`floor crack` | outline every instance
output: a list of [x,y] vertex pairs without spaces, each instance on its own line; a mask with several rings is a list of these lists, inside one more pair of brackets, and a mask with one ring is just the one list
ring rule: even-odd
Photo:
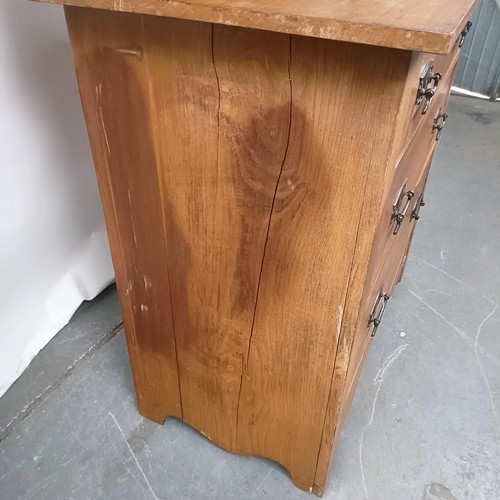
[[[127,438],[123,430],[118,421],[113,413],[109,412],[107,413],[112,419],[114,423],[122,437],[136,465],[140,472],[143,479],[152,495],[154,499],[159,500],[142,467]],[[128,467],[125,463],[125,465],[128,470]]]
[[123,328],[123,321],[119,321],[118,323],[86,351],[73,362],[59,378],[43,390],[43,392],[37,396],[31,401],[19,412],[10,421],[4,428],[0,430],[0,443],[4,441],[17,427],[21,423],[44,401],[70,376],[80,363],[91,359],[96,353],[100,349],[116,336]]
[[369,499],[363,463],[363,449],[365,433],[373,423],[375,415],[376,406],[381,389],[387,373],[392,365],[406,349],[409,345],[408,343],[399,346],[387,357],[382,366],[377,373],[372,383],[371,387],[377,386],[377,387],[373,401],[369,420],[363,428],[360,439],[358,448],[359,462],[361,473],[362,484],[364,492],[364,499]]
[[496,305],[493,309],[483,320],[478,327],[474,341],[474,348],[475,354],[480,370],[483,379],[486,386],[493,413],[497,424],[498,429],[500,432],[500,423],[499,416],[496,409],[494,400],[490,384],[483,366],[481,362],[478,350],[479,344],[479,340],[484,324],[490,319],[500,306]]

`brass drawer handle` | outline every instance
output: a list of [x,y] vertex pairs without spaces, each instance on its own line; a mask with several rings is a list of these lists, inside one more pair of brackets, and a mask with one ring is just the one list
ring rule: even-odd
[[420,218],[420,211],[421,207],[425,206],[424,197],[424,193],[422,192],[418,198],[414,207],[413,211],[412,211],[410,220],[413,220],[418,221]]
[[468,21],[465,26],[461,33],[460,41],[458,46],[460,49],[463,45],[465,40],[465,38],[469,32],[473,24],[471,21]]
[[[395,221],[396,223],[393,232],[395,236],[399,231],[400,227],[405,217],[411,203],[411,201],[414,196],[414,192],[410,190],[406,192],[406,183],[402,188],[395,204],[393,207],[393,212],[391,216],[391,224]],[[406,202],[403,208],[401,208],[405,198],[406,198]]]
[[431,104],[436,92],[439,81],[443,78],[440,72],[433,73],[433,61],[429,61],[424,68],[419,80],[419,84],[417,92],[416,105],[420,105],[425,98],[424,106],[422,110],[422,114],[426,114]]
[[371,337],[374,337],[383,317],[385,310],[387,302],[390,298],[390,294],[383,292],[383,289],[381,289],[378,295],[370,315],[368,323],[369,327],[373,325],[373,328],[371,333]]
[[[435,140],[438,141],[440,137],[446,123],[446,119],[448,118],[448,114],[446,113],[440,113],[434,118],[434,123],[432,129],[432,133],[436,130],[438,131],[437,132]],[[439,123],[440,120],[442,120],[442,123]]]

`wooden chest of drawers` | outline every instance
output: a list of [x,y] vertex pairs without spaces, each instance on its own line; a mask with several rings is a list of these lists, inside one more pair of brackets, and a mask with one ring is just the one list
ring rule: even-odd
[[139,407],[142,415],[160,423],[168,416],[180,418],[229,451],[270,457],[288,469],[296,486],[321,495],[342,421],[347,413],[364,360],[393,289],[403,270],[414,227],[420,216],[426,181],[436,145],[446,120],[446,106],[461,41],[475,0],[446,2],[340,1],[185,0],[52,0],[66,5],[66,15],[86,120],[107,223]]

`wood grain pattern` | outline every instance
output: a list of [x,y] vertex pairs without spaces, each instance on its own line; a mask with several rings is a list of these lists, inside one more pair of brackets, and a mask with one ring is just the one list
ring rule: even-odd
[[165,235],[163,231],[163,219],[158,178],[158,166],[152,141],[152,124],[147,99],[146,76],[142,62],[140,19],[134,16],[114,16],[108,12],[97,15],[91,11],[67,8],[66,14],[80,89],[108,230],[113,259],[140,411],[144,415],[161,423],[166,415],[182,417],[177,369],[175,340],[172,321]]
[[40,0],[45,2],[126,12],[130,12],[225,24],[301,35],[434,53],[446,54],[451,51],[459,35],[478,0],[459,0],[438,2],[429,0],[417,2],[406,0],[308,0],[178,0],[174,1],[152,0]]
[[[387,217],[395,194],[405,179],[418,190],[423,178],[427,177],[435,145],[435,136],[432,132],[432,124],[438,109],[445,110],[452,82],[455,66],[449,69],[444,77],[434,101],[427,115],[421,120],[410,144],[405,143],[413,114],[415,92],[421,65],[421,56],[414,54],[410,63],[397,117],[394,123],[394,132],[390,160],[384,176],[380,170],[374,168],[372,179],[375,186],[379,185],[383,194],[382,200],[371,197],[365,205],[366,216],[362,217],[351,272],[343,324],[337,354],[324,434],[316,475],[315,493],[321,495],[328,475],[332,457],[331,450],[335,448],[343,421],[348,412],[365,357],[370,345],[370,339],[366,339],[366,322],[380,284],[387,283],[388,290],[393,288],[400,278],[411,238],[410,228],[414,226],[405,220],[406,227],[397,238],[386,244],[388,233]],[[379,222],[375,225],[369,224],[374,216]],[[456,65],[456,53],[453,60]]]
[[[420,125],[403,159],[412,118],[420,58],[408,51],[172,18],[137,14],[65,7],[82,99],[107,222],[140,412],[159,423],[167,416],[177,416],[229,451],[268,457],[284,465],[299,488],[322,494],[334,448],[368,345],[366,321],[379,280],[394,282],[407,245],[403,238],[388,244],[385,224],[395,190],[406,176],[416,184],[434,144],[432,135],[419,135]],[[231,22],[253,5],[261,13],[250,17],[268,23],[268,8],[295,9],[299,16],[328,15],[331,2],[237,2],[220,9],[216,0],[165,3],[118,0],[109,9],[145,11],[147,4],[192,16],[189,8],[208,7],[223,17],[216,22]],[[431,109],[445,104],[452,72],[448,73]],[[337,2],[339,17],[346,3]],[[433,115],[420,122],[428,126]],[[463,11],[470,2],[460,0]]]
[[292,104],[290,143],[279,184],[267,243],[248,367],[243,382],[238,425],[239,444],[246,453],[257,452],[278,461],[290,471],[295,484],[306,490],[312,490],[338,340],[341,328],[351,264],[364,197],[377,195],[372,184],[368,195],[366,188],[371,165],[383,172],[387,165],[393,133],[375,124],[390,122],[396,117],[410,57],[407,52],[334,43],[327,41],[293,37],[291,55]]
[[[119,245],[132,245],[140,248],[122,259],[132,267],[127,274],[128,289],[120,288],[120,295],[137,294],[137,282],[151,287],[161,280],[161,297],[151,297],[132,307],[132,320],[141,324],[126,329],[132,332],[130,347],[139,339],[138,355],[140,359],[153,325],[141,322],[146,315],[152,321],[170,320],[164,344],[176,343],[177,357],[160,365],[178,374],[183,411],[173,412],[166,405],[164,412],[140,409],[143,414],[160,422],[167,415],[179,416],[227,449],[236,450],[236,415],[243,365],[246,360],[264,248],[273,198],[287,145],[290,113],[289,36],[271,33],[264,34],[195,22],[67,8],[68,25],[72,36],[81,89],[89,118],[89,129],[98,131],[92,142],[105,143],[106,148],[96,152],[96,164],[115,169],[106,175],[114,181],[109,196],[120,201],[116,211],[124,221],[117,231],[121,236],[120,243],[111,242],[116,255]],[[153,378],[138,383],[145,391],[161,383],[164,391],[170,392],[173,386],[168,380],[161,380]],[[153,405],[163,398],[153,391],[147,394]],[[161,311],[152,307],[168,299]],[[136,193],[145,182],[149,189]],[[173,311],[173,328],[170,316],[170,299]],[[160,240],[164,234],[168,249]]]
[[[389,93],[385,95],[385,104],[377,103],[384,107],[373,113],[375,123],[385,123],[391,126],[378,128],[379,139],[372,142],[379,142],[383,149],[378,160],[368,161],[365,165],[368,180],[362,200],[359,222],[356,226],[356,243],[352,253],[352,259],[349,275],[341,330],[339,334],[325,420],[314,480],[313,492],[321,497],[329,474],[333,452],[340,433],[340,419],[341,405],[354,339],[356,335],[359,316],[364,306],[363,297],[366,293],[365,286],[373,243],[378,227],[384,201],[391,185],[396,165],[407,129],[411,103],[415,100],[409,89],[410,85],[408,78],[412,76],[411,70],[414,66],[414,59],[411,53],[405,53],[391,79],[392,84]],[[390,109],[391,117],[378,120],[385,109]]]
[[165,216],[171,243],[169,252],[175,325],[184,420],[227,449],[237,451],[236,432],[236,416],[243,366],[246,360],[265,243],[275,189],[286,149],[290,110],[290,87],[288,76],[289,36],[272,33],[260,33],[228,27],[159,18],[144,18],[144,30],[156,121],[155,135],[163,176],[161,185],[163,200],[171,206]]

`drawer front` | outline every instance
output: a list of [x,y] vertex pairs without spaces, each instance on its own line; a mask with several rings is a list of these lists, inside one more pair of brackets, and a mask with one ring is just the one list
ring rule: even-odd
[[[365,295],[358,318],[358,322],[350,354],[342,405],[346,413],[350,406],[365,358],[374,339],[378,326],[383,319],[385,308],[390,306],[390,295],[397,280],[401,262],[409,237],[410,222],[406,222],[403,231],[407,232],[405,240],[401,239],[399,244],[394,246],[389,253],[379,276],[375,284]],[[342,419],[346,416],[342,415]]]
[[[453,70],[460,53],[460,49],[471,29],[472,23],[468,20],[464,25],[462,31],[456,39],[451,51],[446,55],[435,55],[423,53],[419,56],[418,63],[421,68],[420,74],[421,78],[418,84],[422,84],[415,103],[415,112],[422,112],[425,107],[426,100],[425,95],[425,90],[432,90],[440,78],[444,78]],[[424,98],[420,102],[420,95]]]
[[379,273],[382,264],[392,245],[399,239],[404,237],[400,235],[402,222],[410,216],[412,202],[415,198],[417,184],[423,173],[429,165],[428,159],[433,153],[446,123],[446,108],[449,96],[448,85],[451,81],[452,74],[449,75],[450,82],[446,81],[444,85],[436,96],[431,109],[426,115],[418,130],[399,161],[395,170],[388,193],[382,207],[377,231],[374,240],[371,257],[370,268],[367,278],[368,284],[372,286],[376,277]]
[[462,31],[455,41],[454,45],[450,53],[446,55],[420,54],[414,64],[419,68],[418,75],[418,80],[411,89],[411,91],[415,97],[414,104],[412,109],[406,144],[409,143],[424,119],[426,114],[431,113],[437,106],[433,105],[439,92],[449,94],[453,80],[453,77],[460,53],[460,49],[471,28],[472,24],[468,21],[464,26]]
[[452,49],[449,54],[443,55],[429,56],[434,58],[434,67],[435,71],[441,73],[444,77],[453,66],[455,59],[459,56],[460,50],[467,36],[471,36],[469,33],[472,27],[472,23],[468,20],[464,25],[462,31],[455,41]]
[[446,59],[442,60],[445,67],[445,72],[441,74],[441,71],[436,70],[437,60],[439,63],[439,58],[434,59],[426,57],[421,70],[421,81],[425,73],[430,73],[433,78],[429,84],[423,83],[423,87],[428,87],[428,92],[432,93],[417,99],[417,92],[415,95],[416,99],[409,125],[407,139],[406,143],[408,144],[426,121],[429,115],[434,115],[436,111],[442,103],[438,103],[444,96],[448,96],[450,92],[456,67],[458,61],[459,51],[446,56],[438,56]]
[[425,190],[428,177],[434,154],[432,154],[428,160],[428,164],[420,180],[416,191],[417,193],[411,214],[411,220],[416,222],[410,230],[410,234],[400,262],[396,280],[393,286],[395,286],[401,281],[412,240],[417,220],[420,220],[421,214],[421,210],[425,205]]
[[408,209],[408,216],[403,220],[398,234],[398,238],[391,247],[375,280],[373,285],[365,285],[365,294],[358,319],[358,323],[351,351],[343,400],[347,408],[349,408],[362,368],[365,359],[387,306],[390,306],[390,296],[401,275],[401,271],[407,256],[408,249],[416,223],[422,215],[421,211],[425,204],[424,199],[424,191],[433,156],[431,152],[415,186],[415,192]]
[[[375,236],[362,303],[360,307],[356,329],[350,354],[338,425],[343,424],[351,404],[363,365],[385,311],[390,305],[390,296],[402,275],[416,224],[422,215],[421,211],[425,204],[424,197],[425,186],[437,143],[446,122],[446,108],[459,54],[461,36],[450,53],[444,56],[421,54],[415,64],[420,65],[422,72],[427,63],[432,60],[433,71],[442,73],[435,93],[425,113],[421,113],[425,104],[415,105],[409,118],[408,134],[403,149],[392,178],[391,185],[382,208],[378,228]],[[410,90],[416,98],[417,85]]]

